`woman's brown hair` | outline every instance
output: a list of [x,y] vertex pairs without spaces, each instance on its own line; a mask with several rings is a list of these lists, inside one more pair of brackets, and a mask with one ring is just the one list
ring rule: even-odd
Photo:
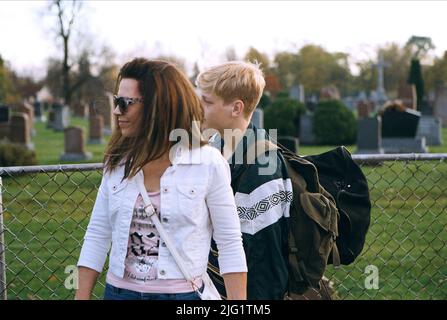
[[115,129],[107,146],[104,158],[105,170],[111,172],[124,162],[125,166],[124,178],[133,177],[146,163],[160,158],[169,151],[176,141],[169,141],[169,135],[175,129],[184,129],[188,134],[190,148],[192,140],[197,138],[201,145],[206,144],[200,134],[200,124],[203,120],[204,114],[200,101],[190,81],[179,69],[169,62],[157,60],[148,60],[144,58],[136,58],[122,67],[117,78],[115,92],[117,92],[121,80],[126,78],[138,80],[138,88],[143,100],[143,112],[141,124],[136,137],[123,137],[115,120]]

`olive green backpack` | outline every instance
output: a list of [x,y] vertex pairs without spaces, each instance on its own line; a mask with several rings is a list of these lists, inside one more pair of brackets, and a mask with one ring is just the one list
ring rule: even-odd
[[[339,213],[334,199],[331,194],[324,189],[319,182],[317,169],[314,164],[281,146],[265,140],[257,142],[257,152],[267,150],[272,151],[279,150],[279,154],[283,159],[287,167],[288,174],[292,184],[293,197],[290,209],[289,254],[289,287],[287,299],[301,299],[303,294],[310,289],[321,290],[322,279],[330,256],[334,266],[340,266],[340,261],[336,241],[338,234]],[[259,148],[259,144],[266,144]]]

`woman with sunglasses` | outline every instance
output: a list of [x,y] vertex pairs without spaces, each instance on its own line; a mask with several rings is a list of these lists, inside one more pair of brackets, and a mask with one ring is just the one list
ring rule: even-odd
[[[230,184],[230,174],[228,163],[216,149],[209,146],[201,139],[200,124],[203,119],[203,112],[200,101],[188,79],[172,64],[162,61],[154,61],[138,58],[127,63],[121,68],[117,81],[117,94],[114,98],[116,127],[105,152],[103,176],[86,234],[78,263],[78,288],[75,299],[89,299],[97,279],[103,268],[107,255],[111,247],[104,299],[175,300],[200,299],[197,290],[203,290],[202,274],[206,271],[212,235],[219,248],[219,262],[229,299],[246,299],[246,263],[242,243],[240,225]],[[186,280],[169,250],[145,211],[145,205],[137,185],[137,178],[141,179],[164,229],[194,278],[191,282]]]

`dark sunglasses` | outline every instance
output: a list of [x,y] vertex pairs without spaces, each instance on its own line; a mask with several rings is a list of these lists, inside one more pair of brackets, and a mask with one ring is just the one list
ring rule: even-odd
[[131,105],[137,103],[143,103],[143,98],[135,98],[123,97],[115,95],[113,97],[114,105],[115,107],[119,107],[120,112],[123,114],[127,112],[129,105]]

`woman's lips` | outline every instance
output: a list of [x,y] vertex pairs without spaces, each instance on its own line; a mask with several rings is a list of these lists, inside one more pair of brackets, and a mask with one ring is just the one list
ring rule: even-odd
[[129,121],[123,121],[119,120],[118,123],[120,127],[125,126],[127,126],[129,123]]

